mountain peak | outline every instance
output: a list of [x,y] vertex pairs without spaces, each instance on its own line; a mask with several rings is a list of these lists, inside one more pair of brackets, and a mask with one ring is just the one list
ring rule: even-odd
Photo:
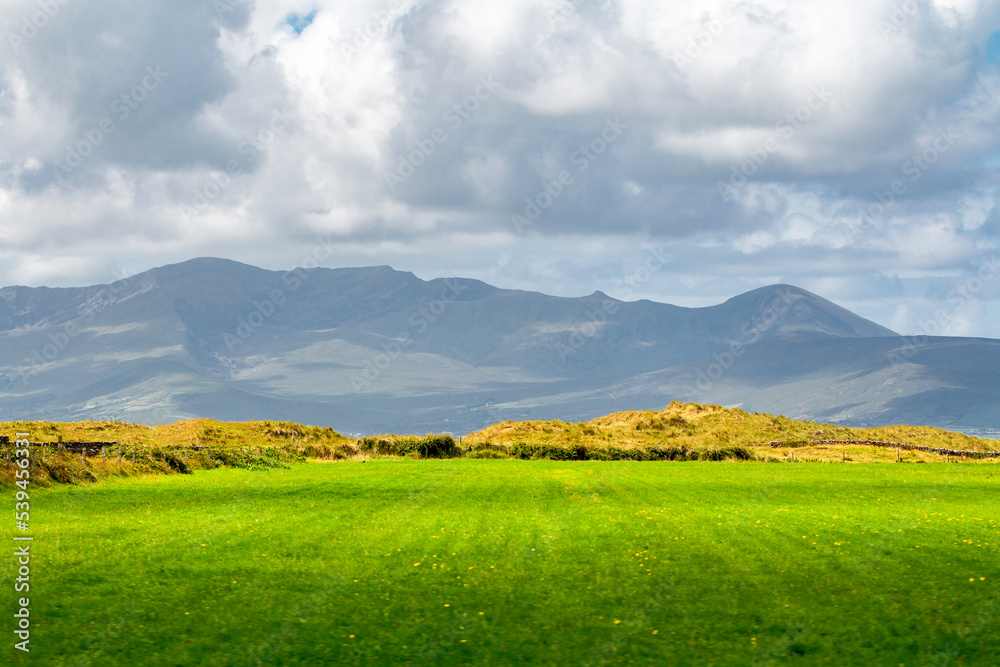
[[878,337],[899,336],[896,332],[864,318],[807,290],[789,284],[776,284],[755,289],[730,299],[716,308],[731,318],[741,310],[746,321],[752,321],[766,315],[775,320],[777,326],[770,335],[823,334],[844,337]]
[[127,280],[136,280],[151,279],[160,284],[167,284],[183,280],[203,277],[207,275],[224,276],[231,276],[238,280],[245,280],[252,276],[259,276],[268,272],[264,269],[232,260],[214,257],[201,257],[177,263],[154,268],[138,274]]

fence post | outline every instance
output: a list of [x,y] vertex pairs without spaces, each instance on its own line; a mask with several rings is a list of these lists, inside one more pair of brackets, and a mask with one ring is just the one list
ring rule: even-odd
[[120,442],[118,445],[118,464],[121,465],[122,461],[122,446]]
[[86,444],[84,444],[82,448],[82,460],[85,466],[86,464]]
[[106,464],[106,448],[103,444],[101,447],[102,464]]
[[900,462],[900,451],[899,447],[896,448],[897,452],[897,457],[896,462]]

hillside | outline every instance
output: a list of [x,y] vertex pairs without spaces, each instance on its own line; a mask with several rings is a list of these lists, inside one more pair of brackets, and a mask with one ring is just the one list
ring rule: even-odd
[[[809,445],[814,441],[875,441],[900,443],[922,447],[985,452],[1000,450],[1000,443],[930,427],[896,426],[873,428],[850,428],[783,417],[715,406],[674,402],[661,411],[630,411],[616,413],[581,423],[568,423],[555,420],[499,423],[463,438],[464,446],[485,445],[513,447],[520,443],[559,447],[581,447],[591,450],[606,448],[649,450],[658,447],[679,447],[697,450],[748,446],[762,458],[774,455],[773,449],[760,444],[778,441],[784,442],[801,451],[799,458],[826,460],[838,458],[845,451],[856,457],[870,447],[843,444]],[[920,460],[936,460],[936,456],[919,456]],[[873,461],[885,457],[874,451]]]
[[210,419],[195,419],[170,424],[151,426],[112,421],[54,422],[23,421],[0,423],[0,435],[18,432],[29,433],[31,442],[84,441],[103,441],[118,442],[128,446],[149,447],[256,447],[290,445],[307,446],[336,446],[351,442],[331,428],[315,427],[286,422],[259,421],[255,422],[225,423]]
[[[270,421],[228,423],[199,419],[152,427],[118,422],[0,422],[0,434],[29,433],[31,442],[51,445],[36,453],[38,469],[33,478],[39,483],[91,481],[112,476],[173,473],[220,467],[268,468],[311,459],[333,459],[402,456],[418,458],[505,458],[575,460],[688,461],[732,460],[877,462],[881,461],[938,462],[951,458],[942,452],[909,451],[909,447],[942,449],[952,452],[995,452],[999,443],[929,427],[898,426],[855,429],[715,406],[674,402],[661,411],[626,411],[579,423],[556,421],[502,422],[455,441],[448,435],[384,435],[350,439],[329,428]],[[0,470],[0,485],[13,483],[13,469]],[[904,452],[894,452],[895,446],[852,444],[861,441],[902,444]],[[118,444],[102,449],[99,443],[87,450],[84,442]],[[1000,458],[964,459],[998,463]],[[56,444],[63,442],[71,448],[65,452]]]
[[728,405],[853,426],[913,423],[962,430],[989,429],[1000,426],[1000,341],[928,337],[919,345],[818,296],[787,284],[764,287],[707,308],[686,308],[648,301],[621,302],[599,292],[574,299],[500,288],[464,278],[426,280],[386,267],[269,271],[227,260],[203,258],[154,269],[109,285],[59,289],[19,287],[0,288],[0,413],[7,419],[63,421],[108,420],[158,424],[202,417],[236,422],[261,419],[335,426],[347,433],[418,432],[469,433],[503,420],[552,419],[583,421],[621,409],[654,410],[675,400]]

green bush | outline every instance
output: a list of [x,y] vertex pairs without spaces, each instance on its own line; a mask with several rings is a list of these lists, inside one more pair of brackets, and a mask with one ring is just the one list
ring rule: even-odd
[[503,451],[492,449],[483,449],[472,451],[466,454],[466,458],[475,459],[508,459],[509,455]]
[[[524,460],[589,461],[685,461],[755,460],[755,456],[751,448],[742,446],[718,447],[710,449],[693,449],[683,446],[640,448],[598,447],[589,448],[582,445],[565,447],[551,444],[532,444],[521,442],[511,446],[508,453],[499,446],[487,444],[472,445],[465,455],[471,458],[500,458],[505,455]],[[485,452],[492,452],[488,456]]]
[[360,439],[357,446],[359,451],[372,455],[397,456],[408,456],[416,458],[449,458],[461,456],[478,459],[493,459],[512,458],[525,460],[580,461],[691,461],[754,460],[755,456],[751,448],[743,446],[726,446],[707,449],[695,449],[683,446],[651,447],[647,448],[591,447],[580,444],[562,445],[556,444],[519,442],[511,446],[497,445],[488,442],[472,444],[461,450],[449,435],[430,435],[422,438],[411,436],[389,436],[367,437]]
[[361,438],[357,444],[358,450],[363,453],[382,456],[414,456],[420,458],[450,458],[460,456],[461,452],[451,435],[443,434],[432,435],[422,437],[412,436],[372,436]]
[[[464,448],[463,455],[473,458],[507,458],[510,454],[510,447],[503,445],[495,445],[488,441],[483,443],[474,443]],[[491,452],[491,456],[473,456],[481,452]]]
[[733,459],[747,461],[757,459],[752,449],[738,444],[738,446],[720,447],[705,449],[697,452],[697,458],[692,460],[715,461],[720,461]]
[[428,435],[417,445],[417,450],[422,458],[451,458],[459,456],[461,453],[459,449],[451,435]]
[[173,471],[183,474],[192,474],[191,470],[185,461],[172,453],[165,453],[163,459]]

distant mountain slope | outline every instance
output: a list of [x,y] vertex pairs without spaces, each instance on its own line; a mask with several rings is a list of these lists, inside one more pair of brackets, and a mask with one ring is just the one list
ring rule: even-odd
[[609,389],[622,400],[645,400],[658,395],[661,401],[674,396],[733,405],[757,411],[764,406],[791,418],[807,418],[858,426],[900,424],[949,425],[952,429],[969,430],[995,428],[1000,422],[1000,341],[964,338],[925,338],[916,346],[911,338],[876,338],[781,341],[764,341],[747,349],[717,380],[712,380],[714,358],[633,377]]
[[782,314],[780,328],[773,335],[787,337],[794,334],[824,334],[842,337],[890,337],[899,336],[895,332],[863,318],[827,300],[801,289],[786,284],[760,288],[735,297],[718,306],[708,309],[722,326],[726,322],[744,321],[766,311],[778,302],[777,310],[787,301],[789,312]]
[[904,364],[890,365],[886,356],[906,343],[897,334],[804,290],[786,285],[766,286],[709,308],[685,308],[647,301],[621,302],[600,293],[574,299],[496,288],[479,281],[458,278],[426,281],[388,267],[269,271],[227,260],[203,258],[151,270],[109,285],[69,289],[11,287],[0,289],[0,410],[10,418],[76,419],[117,417],[132,421],[163,422],[189,416],[228,419],[291,419],[350,431],[407,430],[473,430],[504,418],[537,417],[583,419],[626,408],[658,409],[675,399],[745,404],[759,410],[793,412],[794,416],[887,423],[901,419],[919,424],[989,428],[1000,424],[997,409],[976,398],[994,396],[997,341],[934,338]]

